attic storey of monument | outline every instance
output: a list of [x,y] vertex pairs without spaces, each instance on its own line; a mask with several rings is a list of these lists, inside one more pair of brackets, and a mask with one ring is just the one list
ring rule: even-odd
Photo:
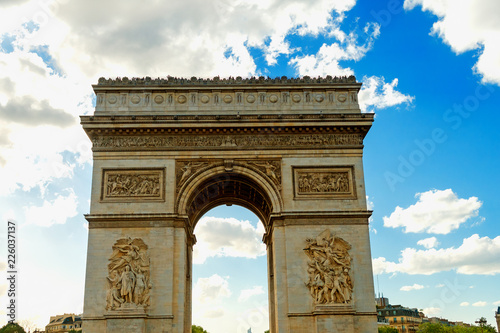
[[[275,78],[183,79],[167,77],[163,79],[101,79],[93,87],[97,97],[95,115],[80,117],[83,127],[93,143],[94,164],[92,186],[91,211],[86,217],[89,222],[89,238],[84,315],[86,328],[93,332],[188,332],[191,326],[192,250],[196,240],[194,233],[196,223],[204,213],[221,204],[236,204],[247,208],[257,215],[265,227],[264,241],[267,245],[270,332],[376,332],[368,227],[370,213],[366,207],[362,159],[363,141],[373,121],[373,115],[360,113],[357,96],[361,85],[352,77],[332,78]],[[135,243],[144,244],[142,252],[133,250]],[[131,286],[118,286],[120,277]],[[141,253],[149,262],[137,261]],[[140,284],[137,293],[134,285],[138,280]]]

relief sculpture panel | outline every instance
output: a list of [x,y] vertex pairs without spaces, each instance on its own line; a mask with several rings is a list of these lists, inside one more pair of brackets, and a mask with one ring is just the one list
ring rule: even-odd
[[245,149],[254,149],[259,147],[276,149],[293,147],[294,148],[347,146],[353,146],[362,145],[363,141],[363,136],[359,134],[320,134],[286,135],[281,134],[279,135],[265,136],[253,135],[211,135],[183,136],[97,136],[92,138],[93,147],[94,151],[116,150],[155,149],[167,150],[176,149],[212,149],[218,147],[227,147],[231,148],[237,147]]
[[163,200],[164,195],[163,191],[164,185],[164,169],[159,169],[123,170],[115,169],[113,170],[103,170],[103,177],[102,200],[111,201],[124,201],[132,199],[137,200]]
[[150,258],[148,252],[148,247],[141,238],[121,238],[112,246],[113,252],[109,259],[107,283],[108,283],[106,304],[106,310],[134,309],[146,309],[150,304],[150,292],[152,285],[150,278]]
[[281,187],[281,160],[253,161],[249,160],[244,162],[248,167],[255,168],[266,175],[266,177],[274,183],[279,187]]
[[329,230],[325,230],[315,238],[306,240],[306,246],[304,250],[309,259],[307,271],[309,279],[305,284],[308,287],[315,304],[335,305],[336,304],[350,304],[352,300],[353,284],[350,273],[351,269],[351,258],[349,254],[351,247],[346,241],[341,238],[331,234]]
[[338,167],[316,168],[306,168],[298,167],[294,169],[294,182],[295,198],[314,199],[318,199],[322,198],[327,199],[355,199],[356,197],[353,176],[353,167]]

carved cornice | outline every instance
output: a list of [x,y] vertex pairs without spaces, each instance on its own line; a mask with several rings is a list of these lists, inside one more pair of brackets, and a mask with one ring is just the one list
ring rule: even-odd
[[175,115],[108,115],[80,116],[82,125],[93,124],[128,124],[151,123],[159,125],[164,123],[167,124],[188,122],[192,124],[208,122],[214,122],[221,123],[229,121],[235,123],[257,122],[262,123],[270,122],[275,123],[295,121],[303,123],[308,122],[319,122],[333,121],[341,123],[352,122],[372,122],[374,118],[374,113],[353,114],[333,113],[324,113],[320,110],[313,114],[309,113],[301,114],[302,113],[280,114],[273,113],[269,114],[238,114],[239,113],[214,115],[194,114],[187,115],[183,114]]
[[285,76],[273,78],[263,76],[257,77],[243,78],[239,76],[235,78],[231,77],[227,78],[221,78],[218,76],[211,79],[193,77],[189,78],[180,78],[169,76],[165,78],[154,78],[149,77],[137,78],[130,78],[126,77],[113,79],[107,79],[103,77],[99,78],[98,82],[98,86],[182,86],[189,85],[193,86],[202,85],[213,85],[217,86],[232,85],[259,85],[280,84],[278,85],[289,84],[304,85],[334,83],[356,83],[356,79],[354,75],[348,76],[333,77],[329,76],[313,78],[306,76],[299,78],[288,78]]

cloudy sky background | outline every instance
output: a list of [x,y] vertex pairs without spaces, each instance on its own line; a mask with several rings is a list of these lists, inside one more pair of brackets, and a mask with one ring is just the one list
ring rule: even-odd
[[[359,98],[364,112],[376,112],[376,121],[365,142],[365,173],[368,198],[374,212],[371,224],[371,238],[376,290],[384,293],[392,303],[423,309],[428,314],[471,323],[482,315],[493,323],[493,310],[500,305],[500,247],[498,186],[500,78],[500,3],[496,0],[391,0],[387,1],[349,0],[215,0],[153,1],[140,3],[136,1],[3,0],[0,5],[0,218],[17,220],[19,241],[19,316],[44,327],[50,315],[82,311],[87,238],[84,214],[89,212],[90,184],[92,161],[90,143],[79,124],[78,115],[92,114],[95,97],[90,86],[100,77],[167,76],[296,76],[355,75],[363,85]],[[213,209],[197,227],[193,287],[193,321],[212,332],[243,331],[251,327],[255,333],[267,329],[267,289],[265,248],[260,242],[262,227],[253,213],[234,207]],[[6,304],[6,284],[0,281],[0,302]],[[6,252],[2,251],[0,269],[5,270]],[[0,230],[3,245],[6,238],[6,226]],[[7,321],[1,306],[0,325]]]

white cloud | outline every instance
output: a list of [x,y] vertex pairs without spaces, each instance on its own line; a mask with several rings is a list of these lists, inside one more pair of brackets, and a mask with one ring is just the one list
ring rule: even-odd
[[358,96],[360,108],[364,112],[372,112],[376,110],[403,104],[409,105],[414,101],[414,96],[406,95],[396,90],[398,84],[398,80],[396,77],[391,83],[386,83],[384,77],[373,76],[369,77],[364,76],[362,80],[363,84]]
[[461,302],[460,305],[461,306],[465,307],[470,305],[470,303],[468,302]]
[[426,248],[427,249],[435,248],[439,243],[436,237],[432,237],[424,239],[418,241],[417,244],[422,246]]
[[199,278],[193,288],[193,297],[198,301],[202,303],[216,303],[220,301],[225,298],[227,298],[232,295],[229,286],[228,279],[222,277],[216,274],[215,274],[207,278]]
[[452,247],[443,249],[438,249],[418,250],[411,248],[407,248],[402,251],[398,262],[392,262],[388,261],[383,257],[373,259],[373,266],[374,274],[389,273],[423,274],[428,275],[444,271],[455,270],[461,274],[494,275],[500,273],[500,235],[493,239],[486,237],[480,238],[476,233],[468,238],[464,239],[462,245],[457,248]]
[[367,208],[368,210],[372,210],[374,209],[374,205],[373,201],[371,201],[368,195],[366,196]]
[[488,303],[484,301],[480,301],[473,303],[472,306],[477,307],[483,307],[487,305]]
[[[373,216],[370,216],[369,219],[369,230],[375,234],[377,234],[377,230],[373,225]],[[374,209],[374,205],[373,201],[371,201],[368,195],[366,195],[366,199],[367,207],[368,210],[372,210]]]
[[435,286],[437,288],[441,288],[445,286],[445,284],[439,284]]
[[[354,6],[355,0],[330,1],[326,0],[315,0],[307,2],[295,0],[243,1],[213,1],[191,0],[180,2],[159,2],[152,6],[141,6],[116,0],[111,0],[104,3],[94,0],[57,4],[51,9],[54,13],[36,34],[36,41],[30,40],[31,44],[45,43],[53,46],[58,63],[66,73],[83,72],[88,77],[109,73],[115,75],[156,75],[166,73],[176,76],[247,75],[255,73],[255,64],[247,47],[257,47],[263,50],[267,61],[272,65],[280,54],[288,54],[292,51],[285,39],[288,34],[311,35],[324,34],[336,29],[347,11]],[[113,19],[103,13],[113,12]]]
[[223,308],[221,307],[216,307],[218,308],[208,310],[204,312],[204,317],[209,318],[218,318],[224,316],[225,312]]
[[24,207],[26,219],[27,223],[45,227],[49,227],[55,224],[64,224],[67,219],[77,215],[77,198],[72,189],[68,189],[69,193],[67,196],[62,195],[58,195],[54,200],[50,201],[45,200],[42,206],[34,206]]
[[404,227],[404,233],[413,232],[418,233],[423,232],[439,234],[446,234],[456,229],[470,218],[478,215],[478,210],[483,203],[476,197],[471,197],[468,199],[461,199],[450,189],[445,190],[432,190],[414,195],[418,200],[416,204],[412,205],[405,209],[398,206],[392,214],[388,217],[383,218],[385,227],[393,227],[391,228]]
[[242,290],[238,299],[238,302],[244,302],[246,301],[253,296],[264,294],[265,292],[262,286],[256,286],[250,289],[246,289]]
[[402,291],[406,291],[419,290],[424,288],[424,286],[419,284],[415,284],[411,286],[404,286],[399,289]]
[[422,6],[422,10],[431,12],[439,18],[433,25],[431,30],[431,34],[437,36],[443,40],[457,55],[468,51],[475,50],[479,55],[473,69],[477,73],[482,76],[483,82],[492,82],[500,85],[500,45],[498,42],[500,35],[500,22],[497,15],[500,11],[500,2],[496,0],[462,0],[458,3],[450,0],[441,1],[425,0],[406,0],[404,4],[404,9],[411,10],[418,5]]
[[500,300],[493,303],[495,305],[500,305]]
[[249,221],[240,221],[234,218],[225,218],[203,217],[198,223],[195,229],[195,233],[197,238],[197,244],[194,246],[193,259],[194,264],[203,264],[208,257],[234,257],[255,258],[266,254],[266,248],[262,241],[263,232],[264,232],[261,222],[257,228],[253,227]]
[[437,307],[428,307],[430,308],[425,308],[421,311],[427,316],[434,316],[439,315],[442,311],[442,309]]
[[7,195],[19,188],[26,191],[38,186],[42,190],[53,179],[72,177],[75,164],[66,162],[63,157],[64,151],[75,157],[80,164],[91,160],[90,143],[78,122],[77,116],[88,112],[92,107],[90,81],[80,81],[57,75],[41,57],[29,50],[16,49],[13,53],[0,53],[0,181],[3,185],[0,190],[0,195]]
[[339,63],[340,61],[351,60],[357,61],[364,57],[367,52],[371,49],[375,40],[378,36],[380,32],[380,26],[374,23],[370,23],[365,27],[366,41],[362,44],[358,44],[358,36],[354,33],[346,34],[338,30],[336,36],[341,42],[330,44],[323,44],[315,55],[298,56],[293,58],[289,61],[289,65],[294,66],[299,75],[319,76],[334,75],[354,75],[353,69],[347,68],[343,68]]

